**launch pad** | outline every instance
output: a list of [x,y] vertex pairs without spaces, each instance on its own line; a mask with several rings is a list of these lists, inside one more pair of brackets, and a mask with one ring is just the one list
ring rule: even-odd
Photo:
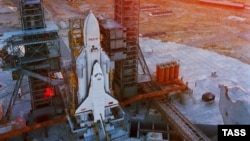
[[[138,65],[143,73],[149,78],[148,82],[153,81],[139,46],[138,39],[139,1],[126,1],[117,0],[115,3],[115,20],[101,18],[97,21],[91,11],[85,18],[84,25],[81,19],[74,19],[70,20],[71,26],[69,33],[69,38],[72,60],[71,73],[65,72],[65,68],[61,68],[62,64],[59,39],[57,26],[53,22],[47,23],[44,22],[43,5],[42,1],[37,1],[31,2],[20,0],[20,7],[22,27],[22,31],[4,33],[4,39],[7,43],[5,50],[4,64],[3,66],[4,70],[13,70],[13,76],[17,81],[15,89],[12,95],[10,103],[6,113],[6,118],[10,120],[10,113],[21,86],[23,76],[27,75],[29,79],[32,105],[30,115],[36,120],[35,125],[27,125],[26,129],[18,132],[7,133],[12,136],[36,129],[39,123],[42,128],[47,120],[53,121],[54,113],[64,114],[63,109],[66,109],[66,114],[68,122],[72,132],[87,140],[98,139],[118,139],[123,136],[127,136],[125,129],[124,133],[117,136],[113,132],[123,125],[125,114],[118,104],[116,100],[112,99],[112,95],[117,97],[123,106],[134,103],[143,99],[147,99],[163,95],[170,92],[186,90],[187,88],[184,83],[182,88],[177,87],[172,89],[160,92],[153,92],[136,96],[138,92]],[[105,53],[99,52],[101,44],[111,58],[114,66],[110,68],[109,60],[105,58]],[[164,134],[165,138],[170,138],[169,133],[163,129],[156,129],[150,129],[145,133],[155,130],[165,132],[169,135]],[[178,79],[178,74],[171,78],[172,84],[176,83],[172,80]],[[101,93],[107,95],[107,98],[96,95]],[[102,43],[100,39],[100,31],[103,35]],[[144,133],[143,125],[139,131]],[[132,5],[134,5],[133,9],[126,9]],[[114,79],[109,80],[111,75],[114,75]],[[65,78],[69,78],[70,82],[66,82]],[[178,71],[176,72],[169,72],[170,76]],[[108,89],[114,87],[114,92]],[[155,91],[161,90],[155,86]],[[103,130],[102,137],[99,129]],[[181,81],[176,84],[182,85]],[[78,25],[77,29],[73,25]],[[65,121],[63,117],[60,121]],[[137,124],[141,122],[135,120]],[[100,22],[101,31],[98,23]],[[69,74],[77,74],[73,75],[66,76]],[[169,128],[166,124],[165,129]],[[121,127],[122,131],[125,127]],[[104,82],[97,84],[100,81]]]
[[[107,19],[101,16],[97,17],[101,35],[101,46],[110,58],[110,61],[99,61],[100,69],[90,59],[97,60],[87,56],[99,56],[89,54],[98,48],[95,43],[93,50],[87,52],[85,39],[89,34],[84,33],[84,23],[88,14],[79,18],[75,18],[69,19],[69,30],[68,34],[69,46],[64,48],[56,24],[52,22],[44,22],[42,1],[26,2],[20,0],[21,10],[22,30],[18,31],[4,33],[4,38],[7,42],[7,48],[4,60],[4,71],[13,71],[12,78],[17,82],[6,113],[6,119],[12,119],[11,114],[13,106],[22,90],[22,84],[28,80],[28,91],[31,95],[31,109],[30,113],[32,118],[36,123],[28,123],[27,127],[3,134],[2,138],[8,138],[13,135],[19,135],[23,133],[32,134],[31,130],[42,128],[48,133],[47,129],[57,123],[61,122],[66,125],[73,135],[67,135],[80,140],[125,140],[129,138],[145,140],[149,140],[158,137],[162,140],[209,140],[206,136],[183,116],[173,105],[169,104],[169,95],[176,95],[181,97],[186,94],[192,91],[185,79],[179,78],[180,62],[163,62],[157,65],[152,69],[153,64],[149,65],[149,69],[144,56],[154,54],[157,49],[151,48],[147,54],[141,50],[138,37],[138,24],[139,18],[138,14],[139,8],[137,1],[127,1],[117,0],[114,5],[115,13],[114,19]],[[121,111],[125,110],[125,116],[122,114],[113,114],[117,111],[111,108],[116,105],[116,100],[108,102],[108,106],[101,103],[102,97],[95,96],[89,93],[106,93],[119,101],[119,105],[122,106]],[[92,86],[97,88],[96,82],[104,79],[105,89],[101,91],[99,86],[97,91],[91,88]],[[112,116],[106,113],[120,117],[116,125],[112,123]],[[77,62],[77,59],[85,50],[86,52],[83,60]],[[83,95],[79,96],[79,91],[85,91]],[[141,34],[146,35],[158,36],[157,32],[156,34]],[[85,107],[91,107],[90,110],[85,111]],[[166,35],[166,32],[158,32],[162,35]],[[79,78],[88,79],[80,82]],[[103,105],[98,108],[92,105]],[[105,114],[97,115],[105,110]],[[114,131],[122,131],[115,135]],[[86,68],[88,71],[81,76]],[[98,38],[91,37],[91,41]],[[78,114],[74,113],[78,108]],[[92,79],[97,78],[93,83]],[[153,74],[148,70],[153,70]],[[96,73],[96,77],[91,76]],[[87,99],[92,99],[89,103]],[[84,119],[88,119],[86,123]]]

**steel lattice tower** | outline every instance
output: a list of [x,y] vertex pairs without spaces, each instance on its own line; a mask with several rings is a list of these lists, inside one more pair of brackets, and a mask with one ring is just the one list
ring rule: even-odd
[[115,0],[114,16],[116,21],[124,27],[126,28],[126,44],[127,42],[126,51],[126,59],[121,60],[115,62],[115,76],[114,80],[116,83],[119,90],[121,100],[122,99],[124,99],[132,97],[136,95],[137,94],[138,72],[138,50],[139,44],[138,46],[139,32],[139,0]]

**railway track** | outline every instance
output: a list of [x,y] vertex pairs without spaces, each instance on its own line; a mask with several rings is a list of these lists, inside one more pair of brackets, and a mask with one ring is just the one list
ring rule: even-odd
[[[171,128],[179,134],[177,135],[181,135],[182,140],[189,141],[210,141],[210,139],[199,129],[192,124],[174,105],[167,101],[166,97],[164,96],[160,96],[162,97],[156,97],[152,99],[152,103],[161,113],[166,122],[170,125]],[[158,85],[153,82],[148,82],[144,83],[141,83],[140,86],[142,90],[148,92],[152,92],[161,90],[161,89]]]
[[210,140],[202,131],[197,128],[184,116],[170,103],[164,100],[155,99],[154,98],[153,103],[162,114],[165,119],[170,125],[173,129],[181,135],[184,140],[191,141],[210,141]]

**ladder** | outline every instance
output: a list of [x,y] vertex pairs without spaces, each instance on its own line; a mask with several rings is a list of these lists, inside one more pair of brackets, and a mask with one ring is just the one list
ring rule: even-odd
[[80,51],[84,44],[83,31],[83,25],[84,19],[77,18],[73,18],[69,20],[69,30],[68,34],[69,38],[69,45],[72,52],[72,57],[75,58],[80,54]]

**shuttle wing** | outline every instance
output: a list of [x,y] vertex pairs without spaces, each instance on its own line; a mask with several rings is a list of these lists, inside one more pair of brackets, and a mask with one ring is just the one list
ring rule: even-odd
[[92,73],[91,78],[91,83],[89,89],[88,95],[87,97],[77,109],[75,113],[77,115],[78,115],[85,112],[91,111],[94,117],[94,121],[101,120],[101,115],[103,119],[105,116],[105,107],[114,105],[118,105],[118,101],[107,93],[105,92],[104,83],[104,79],[102,71],[99,63],[97,62],[95,62]]

